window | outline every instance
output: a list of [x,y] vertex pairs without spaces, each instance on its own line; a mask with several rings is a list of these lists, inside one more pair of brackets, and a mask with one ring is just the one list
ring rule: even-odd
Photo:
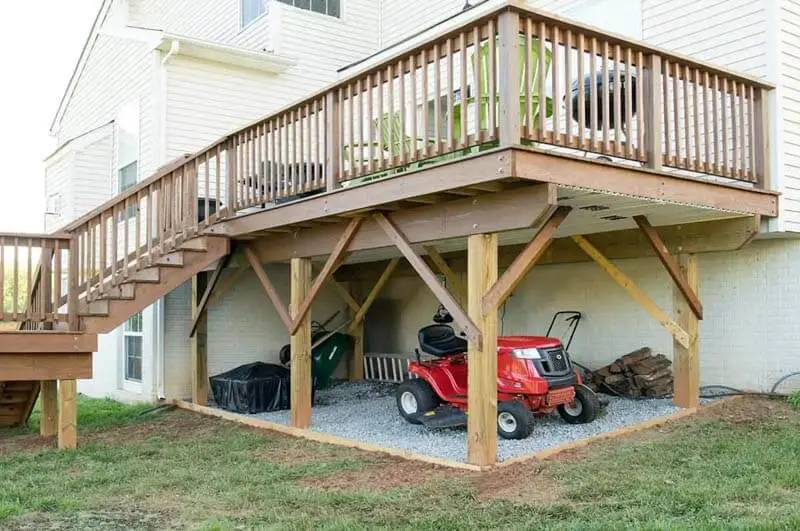
[[123,330],[124,368],[124,377],[126,381],[138,382],[142,382],[142,361],[143,339],[143,332],[142,313],[139,312],[127,320],[124,325]]
[[241,27],[244,28],[256,19],[266,12],[266,0],[241,0],[240,3],[241,23]]
[[298,8],[338,18],[341,18],[341,0],[278,0],[283,3]]
[[[121,108],[116,119],[117,145],[116,161],[117,175],[117,194],[135,185],[139,179],[138,163],[139,153],[139,102],[135,101]],[[137,204],[130,204],[127,214],[128,219],[135,217]],[[121,219],[124,214],[120,212]]]

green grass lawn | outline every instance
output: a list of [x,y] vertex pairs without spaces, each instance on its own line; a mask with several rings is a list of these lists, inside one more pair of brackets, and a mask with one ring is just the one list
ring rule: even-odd
[[179,410],[141,415],[150,406],[123,406],[111,401],[81,398],[79,405],[79,450],[59,452],[35,434],[35,416],[30,430],[0,431],[0,529],[324,528],[329,529],[391,528],[450,529],[490,528],[647,529],[800,529],[800,412],[781,402],[750,399],[737,400],[663,428],[599,444],[549,461],[528,463],[480,474],[439,468],[260,431]]

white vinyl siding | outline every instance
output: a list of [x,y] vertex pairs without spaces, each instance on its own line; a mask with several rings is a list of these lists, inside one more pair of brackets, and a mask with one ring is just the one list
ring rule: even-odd
[[112,171],[113,141],[110,127],[107,127],[105,136],[83,149],[78,150],[75,155],[74,172],[72,192],[73,219],[97,207],[109,199],[112,195],[109,185]]
[[782,122],[778,127],[782,129],[782,142],[777,147],[780,152],[780,164],[782,191],[781,204],[785,230],[800,232],[800,0],[780,0],[779,21],[780,34],[778,66],[780,74],[779,84],[781,84],[779,105]]
[[[66,150],[45,162],[45,196],[48,200],[47,208],[48,212],[45,216],[45,232],[52,232],[67,224],[72,219],[73,201],[72,194],[74,190],[72,179],[74,168],[74,153]],[[56,201],[51,201],[50,198],[57,198],[58,207],[58,214],[51,213]]]
[[191,300],[192,284],[189,280],[164,297],[164,342],[163,367],[164,393],[167,398],[178,398],[182,399],[191,397],[191,364],[189,334],[192,320],[191,309]]

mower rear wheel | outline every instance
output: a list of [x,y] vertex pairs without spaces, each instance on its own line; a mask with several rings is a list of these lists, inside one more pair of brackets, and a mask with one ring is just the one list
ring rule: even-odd
[[600,406],[597,396],[591,389],[582,384],[575,386],[575,401],[571,404],[563,404],[557,407],[558,412],[564,421],[570,424],[579,424],[592,422],[597,416]]
[[424,380],[417,378],[406,381],[399,385],[396,391],[396,401],[398,409],[402,417],[408,422],[412,424],[421,424],[418,415],[435,409],[439,403],[438,397],[430,385]]
[[522,439],[526,438],[531,434],[533,427],[534,419],[530,409],[521,402],[517,401],[506,401],[498,403],[497,428],[497,432],[502,438],[509,439]]

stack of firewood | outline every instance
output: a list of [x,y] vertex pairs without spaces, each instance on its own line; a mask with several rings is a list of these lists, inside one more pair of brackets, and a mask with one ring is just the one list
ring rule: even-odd
[[595,390],[606,393],[632,397],[662,397],[672,393],[673,385],[673,376],[671,368],[671,361],[662,354],[654,354],[649,347],[644,347],[619,358],[612,363],[592,372],[589,376],[587,384]]

